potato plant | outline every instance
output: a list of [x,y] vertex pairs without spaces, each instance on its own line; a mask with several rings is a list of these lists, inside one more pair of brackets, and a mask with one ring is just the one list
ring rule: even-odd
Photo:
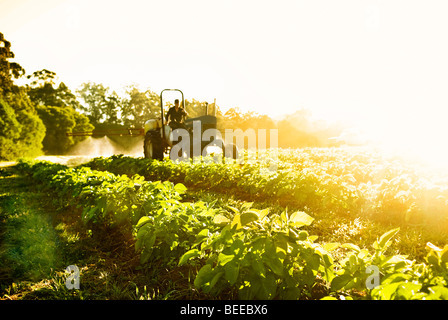
[[[145,166],[140,166],[142,159],[114,157],[107,159],[96,159],[88,166],[94,166],[101,171],[82,166],[73,168],[38,161],[22,161],[16,168],[53,195],[60,205],[71,206],[82,211],[82,218],[87,224],[111,227],[128,226],[135,238],[135,247],[143,265],[176,268],[188,267],[194,287],[204,293],[218,297],[228,294],[243,299],[448,299],[448,246],[440,248],[428,242],[426,260],[418,263],[403,255],[387,253],[394,238],[401,232],[399,228],[391,229],[376,240],[370,248],[361,248],[353,243],[319,243],[317,237],[309,234],[305,229],[313,223],[312,213],[301,211],[275,213],[267,209],[255,209],[250,202],[238,209],[227,205],[219,206],[203,201],[187,202],[181,197],[187,189],[184,184],[165,181],[148,181],[145,174],[169,176],[176,182],[180,179],[197,187],[212,188],[214,183],[226,185],[240,179],[234,189],[264,194],[275,181],[280,185],[274,192],[275,197],[282,190],[292,197],[304,197],[303,202],[309,202],[306,197],[316,197],[319,201],[306,207],[330,208],[335,206],[339,210],[355,210],[359,204],[356,191],[347,181],[353,178],[342,176],[339,187],[326,173],[321,176],[314,172],[293,172],[290,168],[273,173],[261,173],[254,163],[243,166],[223,166],[213,163],[181,164],[177,166],[156,161],[144,161]],[[112,168],[116,171],[125,171],[130,175],[113,173],[104,169]],[[330,170],[344,173],[344,165]],[[287,179],[295,183],[288,187]],[[286,161],[283,167],[290,166]]]

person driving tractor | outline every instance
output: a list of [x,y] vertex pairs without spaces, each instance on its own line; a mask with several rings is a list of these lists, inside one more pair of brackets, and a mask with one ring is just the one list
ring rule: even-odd
[[[177,98],[174,103],[174,106],[170,108],[165,117],[167,122],[172,129],[173,130],[177,129],[178,128],[186,128],[184,124],[184,121],[188,114],[187,113],[183,108],[179,106],[179,101]],[[169,124],[168,120],[170,120]]]

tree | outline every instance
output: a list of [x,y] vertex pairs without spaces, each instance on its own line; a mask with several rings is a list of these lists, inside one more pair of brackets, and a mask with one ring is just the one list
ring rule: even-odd
[[205,115],[206,107],[206,102],[202,102],[194,99],[190,100],[185,100],[185,109],[187,112],[189,117],[191,118],[200,116]]
[[109,124],[121,124],[123,120],[119,119],[119,113],[121,113],[122,99],[117,95],[115,91],[114,91],[106,97],[105,102],[103,106],[103,110],[105,118],[105,122]]
[[126,91],[127,97],[124,101],[122,107],[122,113],[123,121],[124,125],[133,127],[138,128],[142,128],[144,124],[148,119],[160,117],[159,96],[154,92],[149,89],[145,91],[141,91],[137,86],[133,85],[128,86]]
[[21,87],[16,89],[16,93],[7,95],[7,101],[9,104],[15,111],[17,119],[22,127],[20,139],[16,141],[19,153],[18,156],[27,156],[31,157],[36,156],[42,153],[42,142],[45,136],[46,130],[44,123],[38,116],[37,111],[27,95],[25,88]]
[[52,71],[50,71],[46,69],[41,69],[43,70],[33,72],[33,74],[27,76],[27,79],[31,79],[32,80],[30,84],[31,87],[38,87],[42,86],[42,84],[48,83],[52,85],[55,85],[55,81],[54,81],[57,77],[56,73]]
[[32,81],[27,87],[27,93],[29,97],[36,105],[38,113],[46,127],[46,134],[43,140],[43,148],[46,153],[55,154],[63,154],[69,150],[73,145],[87,138],[85,137],[70,137],[66,135],[67,132],[78,131],[91,131],[95,128],[90,123],[88,117],[76,111],[82,109],[81,105],[76,97],[66,85],[62,81],[56,86],[56,81],[57,77],[55,72],[44,69],[36,72],[26,77]]
[[84,103],[81,105],[81,109],[87,116],[93,125],[103,122],[103,109],[106,102],[106,97],[108,89],[101,84],[97,84],[92,82],[83,83],[81,88],[76,91],[78,95]]
[[0,160],[13,160],[15,157],[15,145],[14,141],[20,137],[20,125],[16,117],[14,110],[2,99],[0,99]]
[[14,87],[13,78],[18,78],[24,74],[25,70],[17,63],[13,62],[9,62],[9,59],[14,58],[14,53],[10,49],[11,43],[4,38],[4,34],[0,33],[0,96],[3,96],[8,93],[13,91]]
[[[16,112],[12,106],[4,100],[0,98],[0,159],[7,160],[12,160],[18,157],[23,157],[27,156],[32,157],[39,155],[42,151],[42,144],[45,134],[45,126],[35,112],[31,112],[25,109],[20,109]],[[19,95],[11,97],[13,105],[18,104],[24,104]]]
[[14,85],[13,79],[18,78],[24,74],[25,70],[17,63],[9,62],[9,58],[14,58],[14,54],[10,49],[12,44],[4,38],[3,33],[0,33],[0,158],[10,160],[20,157],[29,156],[35,156],[41,153],[42,149],[42,141],[45,134],[45,128],[42,122],[38,116],[34,107],[23,88]]
[[55,72],[50,71],[46,69],[38,71],[26,77],[32,81],[28,86],[28,94],[31,100],[37,105],[42,105],[71,107],[76,110],[80,110],[81,106],[76,97],[66,85],[62,82],[56,87],[55,81],[57,77]]
[[119,97],[115,91],[110,92],[110,89],[101,84],[97,84],[92,82],[82,84],[81,88],[76,91],[78,95],[84,103],[80,107],[83,112],[87,115],[91,122],[96,126],[101,123],[112,124],[122,124],[122,120],[120,118],[123,106],[123,99]]
[[223,116],[221,112],[217,112],[219,120],[221,129],[240,129],[244,130],[251,129],[257,130],[258,129],[273,129],[277,128],[276,124],[269,116],[265,115],[261,115],[254,111],[250,111],[245,113],[241,112],[238,108],[230,108]]
[[87,117],[77,112],[72,108],[53,106],[37,106],[37,110],[40,117],[44,123],[47,131],[43,143],[43,149],[46,154],[56,154],[60,155],[65,153],[79,141],[86,137],[74,137],[65,135],[67,132],[80,131],[91,131],[95,128],[90,123]]

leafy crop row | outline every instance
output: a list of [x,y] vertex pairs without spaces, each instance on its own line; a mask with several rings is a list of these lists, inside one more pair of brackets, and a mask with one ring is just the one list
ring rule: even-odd
[[149,180],[169,180],[175,182],[181,182],[188,186],[227,192],[231,192],[275,200],[293,201],[296,206],[301,208],[305,211],[313,212],[324,209],[337,213],[354,211],[357,206],[363,201],[362,195],[348,185],[340,178],[328,175],[319,175],[311,170],[295,170],[291,168],[272,171],[256,162],[252,162],[244,164],[206,163],[202,162],[192,163],[166,161],[164,162],[120,156],[113,156],[109,158],[96,158],[84,165],[99,170],[105,170],[120,174],[132,175],[137,174],[143,176]]
[[[267,210],[253,209],[249,203],[240,209],[214,207],[204,202],[191,203],[182,201],[182,195],[186,189],[183,185],[157,181],[151,182],[138,175],[132,177],[116,175],[106,171],[96,171],[86,167],[72,168],[41,162],[22,162],[17,167],[56,196],[61,205],[66,205],[81,208],[83,220],[91,224],[115,226],[129,224],[136,239],[136,250],[141,254],[141,263],[156,266],[155,262],[163,263],[166,268],[187,268],[193,275],[195,287],[205,293],[219,297],[225,294],[244,299],[313,299],[317,298],[410,299],[448,299],[448,247],[441,249],[428,243],[428,254],[424,263],[417,263],[399,255],[387,255],[386,251],[399,229],[394,229],[381,236],[373,245],[371,251],[349,243],[334,243],[320,244],[303,229],[312,223],[313,218],[302,211],[274,214]],[[336,250],[341,258],[335,259]]]
[[94,169],[129,175],[138,174],[149,180],[168,180],[182,183],[188,186],[250,196],[254,198],[270,199],[290,203],[306,212],[313,213],[323,212],[356,216],[365,215],[376,220],[400,225],[411,224],[426,225],[446,231],[448,227],[448,189],[441,184],[436,184],[427,179],[421,178],[410,169],[395,161],[387,161],[380,158],[370,157],[366,154],[347,153],[339,151],[313,149],[308,152],[287,151],[279,152],[276,171],[268,171],[269,161],[249,161],[241,165],[234,163],[229,164],[197,162],[193,163],[165,161],[161,162],[122,156],[115,156],[108,158],[96,158],[85,165]]

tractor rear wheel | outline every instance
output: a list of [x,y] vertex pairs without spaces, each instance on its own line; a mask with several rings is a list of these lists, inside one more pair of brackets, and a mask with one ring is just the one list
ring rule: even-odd
[[163,148],[162,143],[162,139],[159,133],[150,131],[147,133],[145,137],[144,144],[144,154],[145,158],[153,159],[158,160],[163,160],[164,156]]

